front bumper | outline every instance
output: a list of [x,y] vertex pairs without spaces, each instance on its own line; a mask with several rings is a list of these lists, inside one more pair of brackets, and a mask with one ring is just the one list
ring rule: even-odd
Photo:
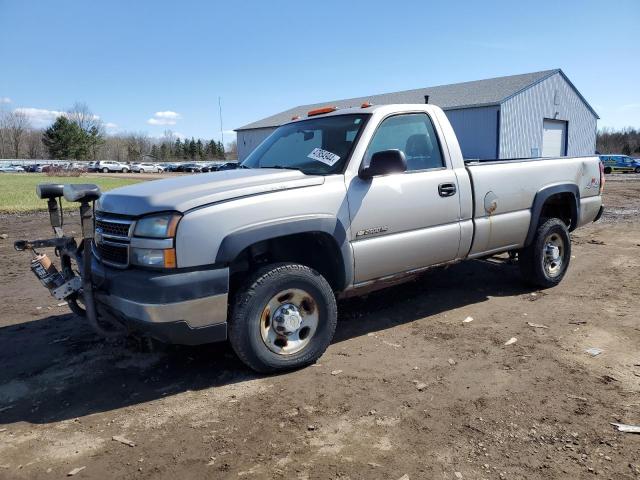
[[227,335],[228,282],[229,273],[227,268],[209,268],[195,271],[159,272],[131,269],[121,270],[108,267],[93,258],[92,263],[92,280],[98,313],[104,312],[116,317],[126,325],[131,331],[150,336],[167,343],[193,345],[208,343],[225,340]]

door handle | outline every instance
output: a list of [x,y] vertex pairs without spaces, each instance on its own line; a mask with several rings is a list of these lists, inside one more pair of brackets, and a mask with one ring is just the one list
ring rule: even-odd
[[443,197],[447,197],[455,195],[456,191],[457,191],[456,186],[454,183],[443,183],[438,186],[438,191],[439,195]]

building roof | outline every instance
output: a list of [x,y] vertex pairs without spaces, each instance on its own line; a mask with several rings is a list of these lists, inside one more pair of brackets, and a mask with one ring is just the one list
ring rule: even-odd
[[[304,116],[308,111],[318,107],[330,105],[339,108],[355,107],[366,101],[377,104],[425,103],[425,95],[429,96],[428,103],[436,105],[446,110],[494,105],[498,105],[505,100],[539,82],[557,73],[561,73],[568,82],[568,79],[560,69],[553,69],[544,71],[445,85],[339,100],[298,106],[238,128],[236,131],[274,127],[287,123],[295,116]],[[589,109],[597,116],[587,102],[581,97]]]

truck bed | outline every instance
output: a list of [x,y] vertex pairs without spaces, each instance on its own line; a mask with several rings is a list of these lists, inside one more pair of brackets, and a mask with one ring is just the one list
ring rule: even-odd
[[469,257],[483,256],[490,253],[522,247],[528,234],[535,197],[540,191],[562,185],[571,185],[576,191],[579,202],[579,219],[576,225],[571,225],[572,229],[591,221],[596,217],[600,206],[599,193],[599,158],[595,156],[579,157],[535,158],[480,161],[464,161],[472,183],[474,235]]

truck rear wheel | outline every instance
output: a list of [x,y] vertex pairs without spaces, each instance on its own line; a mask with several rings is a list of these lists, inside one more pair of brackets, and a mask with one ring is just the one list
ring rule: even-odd
[[329,284],[319,273],[303,265],[291,263],[271,264],[252,275],[238,293],[229,320],[229,340],[235,352],[246,365],[259,372],[269,373],[303,367],[313,363],[324,353],[333,338],[337,320],[337,307],[335,297]]
[[525,281],[538,287],[548,288],[558,285],[563,278],[569,265],[571,256],[571,244],[567,227],[564,222],[556,218],[543,220],[538,228],[531,244],[519,253],[519,265]]

